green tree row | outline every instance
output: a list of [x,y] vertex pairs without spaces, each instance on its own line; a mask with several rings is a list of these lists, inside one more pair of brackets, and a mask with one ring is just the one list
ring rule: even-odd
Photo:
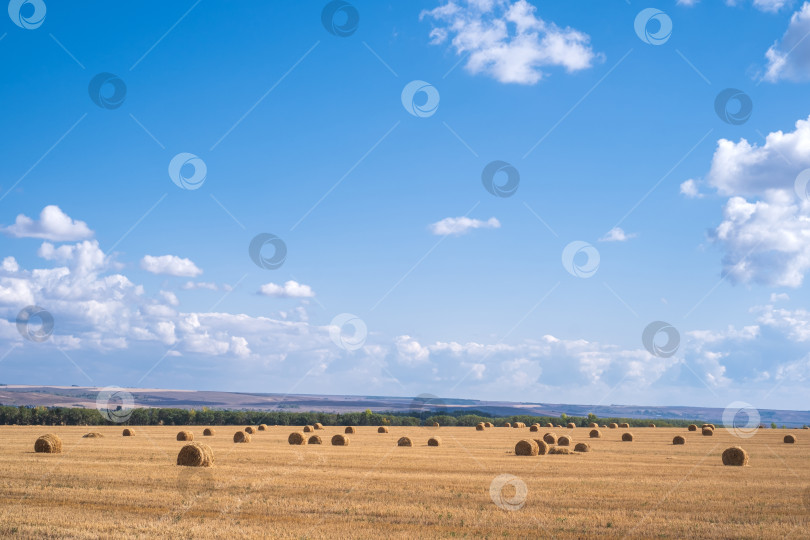
[[[202,409],[154,408],[137,408],[132,410],[124,425],[256,425],[260,424],[277,425],[310,425],[318,422],[324,425],[349,426],[377,426],[381,425],[404,426],[432,425],[435,421],[444,426],[473,426],[482,422],[489,422],[498,427],[507,423],[522,422],[528,426],[535,423],[561,425],[572,423],[585,428],[591,423],[606,425],[612,423],[627,423],[633,427],[647,426],[651,421],[647,419],[613,418],[600,418],[592,414],[585,417],[570,417],[564,414],[559,417],[526,415],[492,416],[480,411],[453,411],[445,414],[405,412],[374,412],[370,411],[341,413],[273,411],[222,410],[203,407]],[[98,410],[94,409],[59,407],[0,406],[0,424],[9,425],[96,425],[113,424]],[[654,423],[661,427],[682,427],[702,421],[673,419],[669,420],[655,419]]]

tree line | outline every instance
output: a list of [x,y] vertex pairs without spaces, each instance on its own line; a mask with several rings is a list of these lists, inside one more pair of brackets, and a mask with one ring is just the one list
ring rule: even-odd
[[162,408],[136,408],[129,411],[116,410],[114,415],[126,421],[113,423],[98,410],[74,407],[9,406],[0,406],[0,425],[106,425],[115,424],[148,426],[165,425],[256,425],[260,424],[297,426],[318,423],[337,426],[410,426],[431,425],[436,422],[443,426],[474,426],[482,422],[490,422],[496,426],[502,426],[506,423],[523,422],[528,426],[535,423],[561,425],[571,423],[584,428],[591,423],[602,425],[613,423],[627,423],[632,427],[643,427],[653,422],[660,427],[684,427],[692,423],[701,424],[698,420],[664,419],[601,418],[591,414],[585,417],[568,416],[564,413],[558,417],[525,415],[493,416],[481,411],[456,410],[439,413],[435,411],[381,412],[364,411],[341,413],[239,410],[212,409],[205,407],[198,409]]

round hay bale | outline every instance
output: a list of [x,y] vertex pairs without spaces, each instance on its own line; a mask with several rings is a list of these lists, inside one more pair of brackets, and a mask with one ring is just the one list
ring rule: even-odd
[[193,433],[190,431],[181,431],[177,433],[176,440],[178,441],[193,441]]
[[630,427],[629,423],[621,423],[620,422],[619,427],[625,429],[629,429]]
[[693,424],[690,424],[688,427],[688,431],[692,432],[697,431],[697,425]]
[[566,436],[562,436],[558,438],[557,443],[558,446],[569,446],[571,443],[571,439]]
[[438,437],[434,436],[429,439],[427,444],[429,445],[427,446],[437,446],[435,447],[441,446],[441,439]]
[[96,432],[90,432],[83,435],[83,438],[102,438],[103,434]]
[[135,436],[135,432],[134,429],[130,428],[125,428],[122,433],[122,436],[128,437]]
[[244,432],[252,435],[253,434],[257,431],[252,427],[250,426],[246,426],[248,427],[244,428]]
[[784,436],[784,443],[791,444],[792,444],[796,442],[796,440],[795,436],[789,434]]
[[214,436],[215,434],[215,430],[212,428],[205,428],[203,432],[203,436]]
[[437,422],[433,422],[432,427],[436,428],[441,426],[440,425],[438,422]]
[[576,425],[573,423],[568,423],[567,426],[568,429],[575,429]]
[[[356,433],[356,428],[352,426],[347,426],[344,431],[344,433],[348,434],[352,434]],[[377,429],[379,433],[381,428],[382,430],[382,427]]]
[[676,436],[673,440],[673,445],[683,445],[685,444],[685,440],[684,437],[680,436]]
[[569,449],[570,448],[562,447],[551,447],[548,453],[551,454],[569,454],[571,453]]
[[304,426],[303,430],[305,433],[314,432],[315,428],[311,425],[307,425],[305,426]]
[[561,425],[556,425],[556,428],[563,428],[563,426]]
[[582,442],[575,444],[574,450],[577,452],[589,452],[590,450],[590,446],[586,443]]
[[313,435],[307,440],[307,444],[322,444],[322,441],[321,437],[317,435]]
[[477,431],[481,431],[485,430],[485,425],[482,423],[478,423],[475,428]]
[[589,428],[597,428],[599,427],[597,423],[595,423],[591,422],[590,424],[589,422]]
[[511,428],[511,423],[507,422],[504,425],[504,427]]
[[299,432],[292,432],[288,437],[288,444],[293,445],[301,445],[305,444],[305,438],[303,434]]
[[345,435],[341,434],[337,434],[332,437],[331,442],[332,446],[349,446],[349,438]]
[[601,433],[598,429],[594,429],[589,432],[589,437],[592,438],[601,438]]
[[181,466],[202,467],[209,467],[213,465],[214,457],[212,449],[207,445],[200,443],[191,443],[183,446],[179,452],[177,458],[177,465]]
[[538,444],[534,440],[528,439],[523,439],[518,442],[515,447],[515,455],[522,456],[534,456],[538,455],[539,451]]
[[36,453],[61,453],[62,449],[62,440],[55,434],[48,433],[36,439],[34,448]]
[[705,436],[712,436],[714,432],[714,430],[708,427],[704,427],[703,429],[702,427],[702,435]]
[[628,432],[622,434],[622,441],[628,442],[632,442],[634,439],[634,438],[632,434]]
[[485,427],[488,428],[492,428],[493,426],[494,425],[490,422],[485,422]]
[[608,429],[608,426],[607,425],[603,425],[602,428],[604,429]]
[[557,437],[555,433],[549,432],[543,436],[543,440],[550,445],[557,444]]
[[712,430],[716,429],[716,428],[714,424],[710,424],[706,423],[708,424],[704,424],[700,427],[704,428],[708,428],[707,427],[712,429]]
[[251,440],[251,435],[244,431],[237,431],[233,437],[233,443],[249,443]]
[[320,423],[315,423],[313,427],[317,430],[323,430],[324,428],[324,426]]
[[618,424],[614,423],[610,423],[609,426],[610,429],[616,429],[618,428]]
[[257,429],[259,430],[257,431],[267,431],[267,425],[265,424],[260,424]]
[[412,441],[407,437],[402,437],[398,440],[397,445],[400,446],[407,447],[411,447],[412,445]]
[[747,466],[749,462],[749,457],[747,452],[743,449],[739,447],[730,447],[723,452],[722,459],[723,464],[727,466]]
[[540,455],[544,455],[548,453],[550,446],[546,442],[541,439],[537,438],[539,439],[533,439],[536,444],[537,442],[538,448],[538,454]]
[[655,428],[656,426],[655,424],[651,423],[649,425],[650,428]]
[[548,428],[553,428],[554,426],[551,422],[547,423],[545,427]]
[[[380,426],[377,430],[378,433],[389,433],[389,431],[388,427],[384,426]],[[346,433],[349,433],[347,430]],[[354,433],[354,431],[351,432]]]
[[535,425],[530,426],[530,432],[538,432],[540,428],[540,426],[535,424]]

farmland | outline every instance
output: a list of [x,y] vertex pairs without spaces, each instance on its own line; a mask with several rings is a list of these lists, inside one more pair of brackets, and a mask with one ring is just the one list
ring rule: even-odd
[[[120,426],[81,427],[1,426],[0,431],[0,535],[26,537],[260,537],[310,538],[343,536],[522,537],[804,537],[810,524],[810,447],[804,430],[789,430],[799,441],[791,446],[781,442],[788,430],[761,430],[750,439],[739,439],[720,427],[711,438],[680,428],[633,428],[634,442],[621,442],[622,429],[602,429],[602,439],[588,439],[588,428],[551,430],[591,444],[592,452],[568,455],[514,456],[516,441],[544,434],[529,433],[529,428],[490,428],[480,432],[468,427],[392,427],[386,435],[369,426],[358,427],[348,447],[332,447],[328,440],[344,429],[328,426],[318,432],[325,444],[290,446],[286,437],[296,428],[271,426],[253,435],[250,444],[233,444],[234,426],[217,426],[215,437],[202,437],[202,427],[135,427],[136,437],[122,437]],[[193,431],[196,440],[210,445],[216,457],[213,468],[178,467],[174,462],[183,443],[174,438],[181,429]],[[514,475],[527,486],[521,508],[509,511],[494,503],[490,491],[494,478],[504,474]],[[750,467],[723,467],[720,456],[724,448],[740,444],[750,453]],[[57,433],[64,445],[62,454],[34,454],[33,441],[45,432]],[[522,498],[513,485],[505,485],[500,496],[508,501]],[[411,437],[414,447],[396,447],[400,436]],[[430,436],[441,437],[441,447],[427,447]],[[687,438],[683,447],[670,444],[676,434]],[[103,438],[81,438],[88,431],[103,433]]]

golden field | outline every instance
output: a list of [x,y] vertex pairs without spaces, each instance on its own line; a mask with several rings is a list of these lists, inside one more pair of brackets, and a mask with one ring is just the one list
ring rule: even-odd
[[[681,428],[632,428],[634,442],[621,442],[622,429],[602,429],[602,439],[588,439],[588,428],[564,429],[490,428],[480,432],[471,427],[391,427],[389,434],[378,434],[375,427],[359,427],[346,447],[332,447],[329,440],[344,428],[327,426],[315,433],[323,437],[323,445],[290,446],[286,436],[301,428],[275,427],[254,434],[249,444],[233,444],[234,426],[217,426],[215,437],[202,437],[204,426],[135,427],[136,437],[121,437],[122,427],[0,426],[0,537],[67,538],[130,537],[150,538],[257,537],[313,538],[430,537],[520,538],[533,537],[785,538],[810,536],[810,430],[761,430],[751,439],[740,439],[719,427],[712,438]],[[572,436],[574,442],[590,442],[592,452],[572,455],[514,456],[514,444],[522,438],[536,438],[549,431]],[[178,467],[174,462],[183,443],[174,439],[179,430],[193,431],[195,441],[211,445],[216,459],[213,468]],[[504,473],[519,477],[526,485],[525,504],[518,510],[505,510],[494,504],[489,490],[494,478]],[[34,454],[34,439],[49,431],[62,437],[63,454]],[[749,467],[723,467],[721,451],[736,444],[750,454]],[[412,438],[414,447],[396,447],[396,440],[403,435]],[[441,447],[427,447],[430,436],[442,437]],[[676,434],[687,438],[684,447],[670,444]],[[787,432],[797,436],[797,445],[781,442]],[[102,432],[103,439],[81,438],[88,431]],[[509,485],[501,493],[509,501],[516,493]]]

